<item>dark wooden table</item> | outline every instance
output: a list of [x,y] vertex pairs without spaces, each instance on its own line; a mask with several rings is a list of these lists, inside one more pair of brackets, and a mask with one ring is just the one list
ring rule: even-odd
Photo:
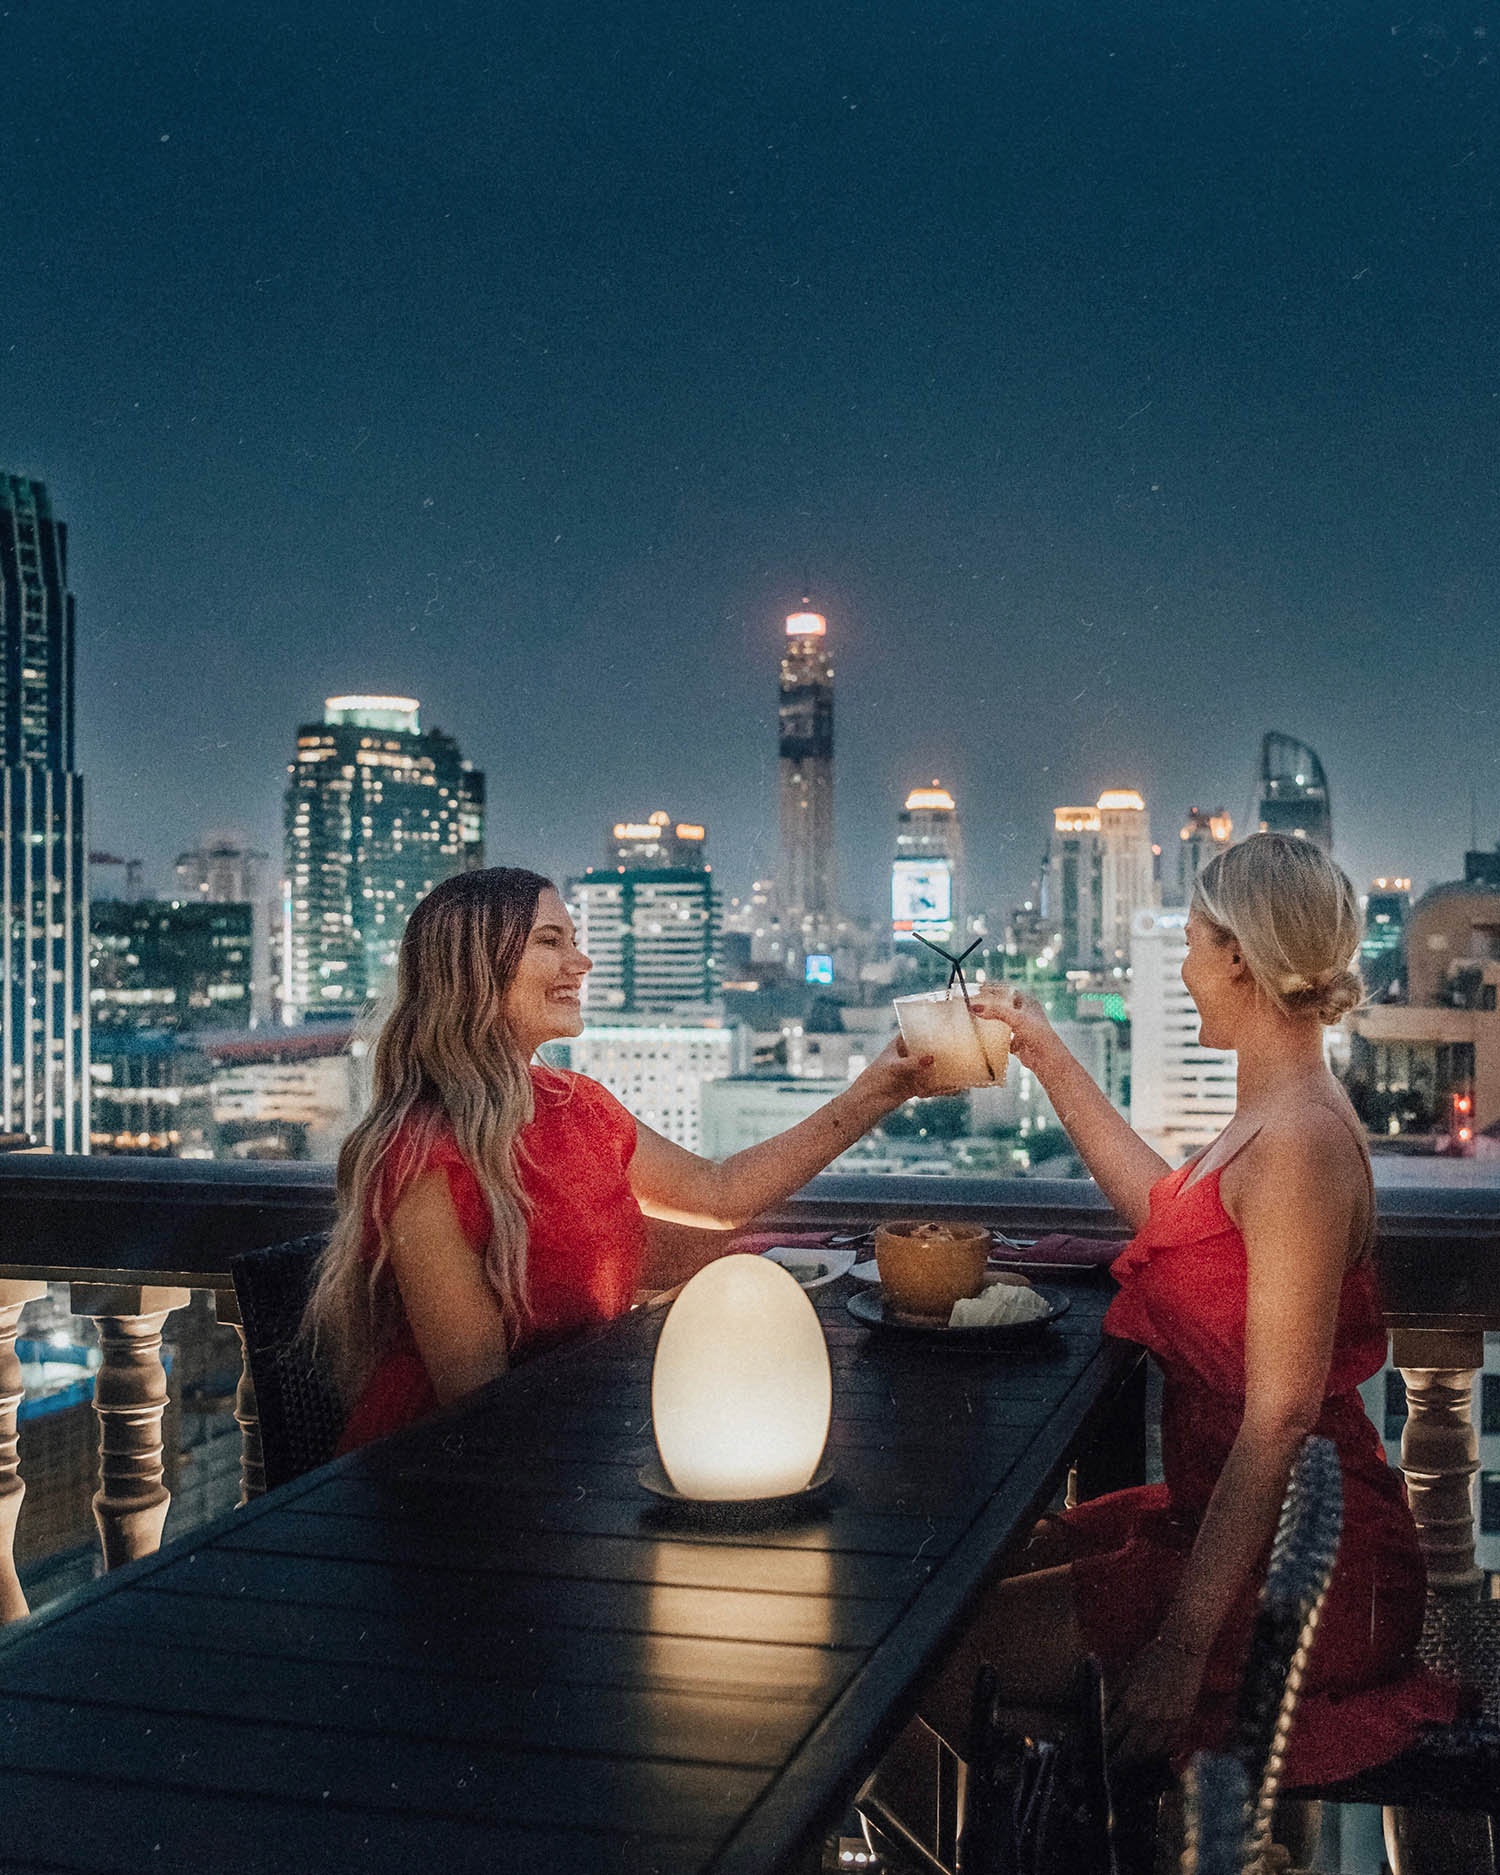
[[911,1690],[976,1590],[1054,1491],[1070,1458],[1098,1436],[1132,1451],[1141,1409],[1132,1353],[1098,1334],[1110,1286],[1090,1276],[1063,1282],[1072,1308],[1029,1348],[975,1355],[859,1328],[846,1313],[847,1281],[815,1293],[834,1363],[833,1486],[823,1508],[783,1527],[715,1530],[685,1525],[641,1491],[635,1471],[651,1449],[648,1383],[662,1310],[644,1308],[585,1343],[524,1367],[453,1412],[313,1474],[82,1592],[0,1637],[0,1864],[5,1870],[320,1871],[702,1871],[738,1875],[815,1866],[817,1843],[909,1709]]

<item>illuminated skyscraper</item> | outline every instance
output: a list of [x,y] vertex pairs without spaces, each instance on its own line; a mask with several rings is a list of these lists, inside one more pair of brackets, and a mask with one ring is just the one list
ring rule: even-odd
[[1260,770],[1259,830],[1285,833],[1311,840],[1326,852],[1332,851],[1331,807],[1327,782],[1319,758],[1311,748],[1282,733],[1269,732],[1263,737]]
[[1043,880],[1043,915],[1060,930],[1058,962],[1066,970],[1125,969],[1129,964],[1132,920],[1137,912],[1157,904],[1148,813],[1143,797],[1134,790],[1107,790],[1094,807],[1061,807],[1054,810],[1054,832],[1048,848]]
[[645,820],[614,823],[608,843],[609,863],[567,884],[580,946],[595,966],[582,986],[584,1007],[592,1015],[614,1011],[662,1016],[711,1002],[718,993],[718,903],[706,857],[706,830],[700,823],[675,822],[662,810]]
[[404,927],[415,905],[445,877],[483,865],[484,776],[461,757],[452,737],[419,728],[419,706],[415,699],[356,695],[328,698],[323,722],[300,727],[285,802],[286,876],[289,884],[285,1015],[290,1019],[318,1013],[352,1013],[390,983]]
[[53,516],[45,484],[26,477],[0,474],[0,738],[3,742],[0,794],[4,838],[3,929],[0,933],[0,1021],[3,1025],[4,1088],[0,1090],[0,1131],[24,1132],[55,1153],[89,1151],[88,904],[83,780],[74,770],[74,599],[67,587],[67,528]]
[[791,929],[830,922],[834,911],[835,885],[833,778],[833,666],[825,644],[826,618],[810,610],[804,598],[803,609],[787,617],[785,654],[781,660],[779,714],[781,866],[780,885],[787,926]]
[[1233,821],[1222,806],[1207,814],[1195,806],[1189,809],[1187,819],[1180,831],[1180,846],[1178,856],[1176,904],[1189,906],[1197,876],[1212,857],[1231,843],[1233,836]]
[[1054,809],[1054,830],[1047,847],[1042,876],[1042,918],[1058,929],[1058,964],[1065,970],[1094,970],[1102,958],[1102,875],[1103,859],[1099,809],[1086,806],[1065,806]]
[[1159,895],[1155,880],[1149,820],[1145,799],[1135,790],[1111,790],[1101,794],[1098,804],[1102,850],[1101,887],[1101,924],[1105,967],[1129,966],[1132,924],[1137,912],[1157,905]]
[[892,930],[895,941],[912,941],[917,934],[946,948],[955,931],[962,931],[963,850],[958,812],[952,795],[935,779],[929,788],[912,789],[898,818],[896,852],[892,867]]

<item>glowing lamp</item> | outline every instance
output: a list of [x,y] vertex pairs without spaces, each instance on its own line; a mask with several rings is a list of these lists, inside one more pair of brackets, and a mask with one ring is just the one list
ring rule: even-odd
[[764,1258],[736,1252],[708,1265],[687,1283],[670,1310],[660,1336],[653,1370],[652,1413],[658,1450],[670,1483],[682,1497],[709,1502],[739,1501],[787,1496],[808,1487],[826,1444],[831,1411],[831,1370],[824,1335],[811,1302],[789,1271]]

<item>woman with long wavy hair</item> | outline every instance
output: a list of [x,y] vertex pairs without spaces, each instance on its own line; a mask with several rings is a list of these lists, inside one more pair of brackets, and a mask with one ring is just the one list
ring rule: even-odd
[[930,1081],[931,1057],[908,1059],[894,1042],[848,1087],[799,1124],[718,1164],[678,1146],[635,1119],[598,1083],[533,1062],[541,1044],[582,1032],[581,985],[589,969],[562,899],[547,878],[520,868],[490,868],[448,878],[416,906],[402,940],[393,1005],[374,1048],[371,1108],[346,1139],[338,1164],[336,1220],[303,1327],[332,1365],[351,1409],[340,1449],[352,1449],[473,1390],[540,1348],[627,1310],[638,1287],[648,1282],[646,1215],[709,1228],[733,1229],[802,1185],[893,1108],[912,1096],[940,1091]]

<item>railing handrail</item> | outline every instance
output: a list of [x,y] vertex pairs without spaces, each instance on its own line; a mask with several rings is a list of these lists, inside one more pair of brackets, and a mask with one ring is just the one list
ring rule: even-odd
[[[326,1228],[334,1213],[333,1167],[297,1162],[229,1162],[25,1153],[0,1155],[0,1278],[228,1287],[228,1260],[238,1252]],[[1393,1319],[1484,1319],[1500,1327],[1500,1189],[1401,1186],[1378,1191],[1379,1259],[1387,1309]],[[1016,1232],[1063,1232],[1099,1238],[1122,1237],[1126,1229],[1092,1181],[824,1174],[766,1216],[766,1225],[809,1230],[829,1219],[980,1215]]]

